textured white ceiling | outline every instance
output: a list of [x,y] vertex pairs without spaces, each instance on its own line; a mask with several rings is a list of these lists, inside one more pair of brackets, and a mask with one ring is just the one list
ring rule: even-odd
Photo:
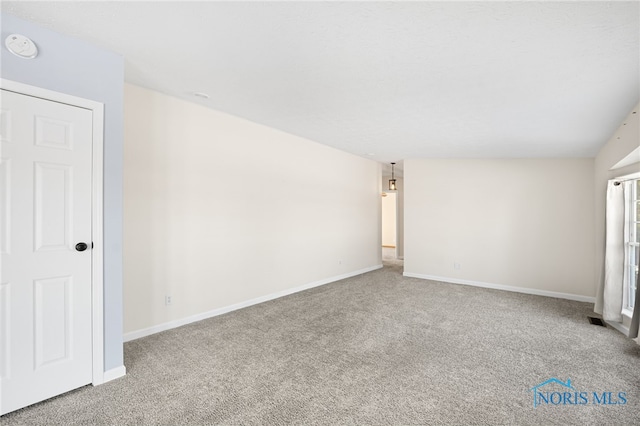
[[[639,99],[640,51],[639,2],[261,2],[2,2],[2,10],[65,34],[79,37],[125,56],[127,81],[201,104],[375,160],[386,162],[419,157],[593,157]],[[208,101],[193,97],[193,92],[209,93]]]

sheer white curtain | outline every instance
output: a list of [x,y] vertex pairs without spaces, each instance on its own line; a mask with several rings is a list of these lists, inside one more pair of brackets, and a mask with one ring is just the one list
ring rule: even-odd
[[607,190],[606,215],[605,276],[604,280],[602,314],[604,321],[622,322],[623,288],[625,269],[625,248],[624,244],[625,226],[625,185],[609,180]]
[[[622,322],[622,311],[624,299],[624,283],[630,280],[629,274],[634,272],[631,268],[625,266],[626,247],[625,242],[625,236],[630,234],[628,227],[635,221],[630,217],[631,211],[626,207],[631,205],[634,181],[622,182],[616,185],[616,180],[608,181],[606,204],[606,224],[604,280],[601,284],[598,292],[594,311],[602,315],[605,321]],[[640,324],[640,291],[636,291],[635,298],[634,310],[629,327],[629,338],[638,338]],[[636,250],[636,260],[626,259],[629,264],[638,265],[640,261],[640,250]],[[636,282],[638,282],[638,271],[635,271],[636,276]]]
[[[635,297],[635,306],[632,318],[629,329],[629,338],[638,338],[639,333],[640,329],[640,289],[637,289]],[[636,253],[636,265],[640,265],[640,249]],[[636,283],[640,282],[640,275],[638,270],[636,273]],[[638,343],[640,344],[640,339],[638,339]]]

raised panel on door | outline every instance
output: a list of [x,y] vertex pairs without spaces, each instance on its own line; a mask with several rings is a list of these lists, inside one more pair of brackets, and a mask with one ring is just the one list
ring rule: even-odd
[[72,201],[71,189],[71,181],[72,167],[65,164],[56,164],[35,162],[34,167],[34,205],[35,227],[34,231],[35,241],[35,251],[52,250],[70,250]]
[[73,136],[72,132],[74,127],[73,123],[44,116],[35,116],[35,143],[37,146],[71,150],[72,148]]
[[11,160],[0,157],[0,254],[10,254],[10,232],[11,226],[10,213],[11,209],[10,202],[10,191]]
[[0,142],[10,142],[11,138],[11,111],[4,109],[0,108]]
[[0,276],[0,337],[2,344],[0,351],[0,415],[90,383],[92,379],[91,250],[81,252],[74,249],[76,242],[91,243],[92,112],[85,109],[2,90],[1,136],[0,189],[0,228],[2,259]]
[[52,366],[53,364],[67,360],[72,356],[71,351],[72,344],[71,323],[72,308],[70,298],[73,290],[72,286],[73,280],[71,276],[38,280],[34,281],[34,349],[35,369]]

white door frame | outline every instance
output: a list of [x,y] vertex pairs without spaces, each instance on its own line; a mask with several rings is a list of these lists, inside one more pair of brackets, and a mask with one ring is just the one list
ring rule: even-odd
[[91,110],[93,119],[92,128],[93,133],[92,142],[92,238],[93,248],[91,252],[92,268],[91,284],[92,294],[92,385],[98,385],[105,382],[104,370],[103,293],[103,140],[104,118],[104,105],[98,102],[69,95],[5,79],[0,79],[0,88],[13,92]]

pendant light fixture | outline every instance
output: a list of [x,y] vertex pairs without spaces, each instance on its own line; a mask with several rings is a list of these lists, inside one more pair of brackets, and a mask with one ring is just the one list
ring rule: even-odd
[[396,163],[393,162],[391,163],[392,167],[392,177],[389,181],[389,189],[390,191],[394,191],[397,190],[396,181],[394,174],[394,167]]

